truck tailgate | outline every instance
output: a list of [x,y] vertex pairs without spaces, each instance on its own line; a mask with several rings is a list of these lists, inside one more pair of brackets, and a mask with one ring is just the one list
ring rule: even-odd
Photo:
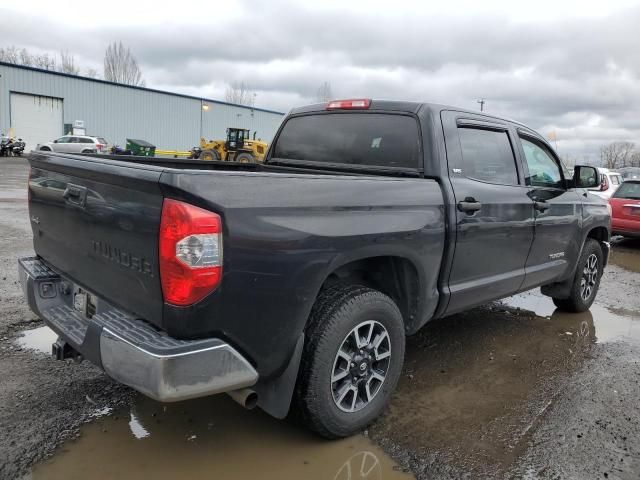
[[163,304],[158,266],[158,233],[163,197],[157,182],[163,169],[146,165],[137,165],[94,158],[82,158],[71,156],[34,154],[29,158],[32,168],[29,181],[29,213],[34,236],[34,251],[55,270],[61,271],[80,285],[87,286],[89,293],[93,292],[128,311],[153,322],[160,322]]

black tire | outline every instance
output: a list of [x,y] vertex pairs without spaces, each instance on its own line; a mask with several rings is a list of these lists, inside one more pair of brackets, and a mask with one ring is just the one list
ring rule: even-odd
[[46,146],[42,146],[44,147],[40,147],[40,151],[51,151],[51,148]]
[[256,163],[255,159],[251,154],[247,153],[240,153],[238,154],[237,154],[234,160],[235,162],[244,163]]
[[[568,298],[559,298],[553,297],[554,304],[561,310],[574,313],[583,312],[589,309],[595,300],[603,270],[603,255],[602,250],[598,242],[594,239],[588,238],[585,243],[579,259],[570,294]],[[591,270],[587,262],[593,260],[595,255],[597,269],[595,276],[591,273],[587,273],[587,270]],[[592,284],[588,296],[583,285],[583,280],[588,284]],[[591,283],[590,279],[594,280]]]
[[[405,336],[402,315],[392,299],[378,291],[363,286],[342,285],[332,287],[321,292],[311,312],[296,389],[295,405],[304,425],[325,438],[333,439],[351,435],[362,430],[380,415],[386,406],[400,376],[404,358]],[[343,411],[334,399],[334,384],[332,378],[336,366],[338,350],[348,338],[353,338],[351,333],[354,328],[366,322],[372,322],[388,332],[389,357],[385,372],[385,377],[370,400],[356,411]],[[359,385],[364,388],[369,385],[366,374],[364,378],[358,378]],[[371,368],[378,364],[371,357]],[[349,370],[358,370],[351,362]],[[351,375],[346,381],[352,382]]]
[[219,153],[215,150],[211,149],[206,149],[201,152],[199,158],[200,160],[215,161],[219,161],[220,157]]

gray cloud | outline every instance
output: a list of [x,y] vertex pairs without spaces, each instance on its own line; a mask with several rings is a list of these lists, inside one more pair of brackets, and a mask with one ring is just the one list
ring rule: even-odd
[[50,50],[67,50],[75,53],[79,63],[100,66],[105,45],[117,39],[130,46],[141,62],[149,86],[216,97],[222,96],[226,84],[234,80],[246,80],[257,90],[259,106],[284,110],[311,100],[319,84],[328,79],[336,96],[364,96],[436,101],[476,109],[476,99],[486,97],[488,111],[523,121],[544,133],[556,131],[560,152],[594,157],[601,143],[622,139],[640,143],[640,36],[636,31],[640,16],[640,7],[629,8],[607,16],[563,19],[543,22],[513,21],[502,15],[467,17],[408,15],[385,16],[383,12],[344,13],[329,10],[312,12],[300,4],[275,1],[266,9],[256,2],[244,2],[243,9],[251,15],[213,22],[210,27],[169,25],[122,27],[107,24],[90,30],[73,24],[57,25],[44,18],[30,17],[4,10],[0,43]]

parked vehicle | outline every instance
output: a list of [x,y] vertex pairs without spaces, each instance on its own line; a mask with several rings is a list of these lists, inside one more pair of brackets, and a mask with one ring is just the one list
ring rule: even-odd
[[629,180],[631,180],[640,179],[640,167],[623,167],[617,170],[619,171],[619,172],[622,176],[624,181]]
[[22,156],[23,153],[26,145],[24,141],[20,138],[17,139],[19,140],[12,142],[11,146],[10,151],[13,156]]
[[[538,286],[560,309],[577,312],[591,307],[609,254],[610,220],[608,204],[586,190],[599,183],[596,168],[576,166],[572,180],[564,176],[558,156],[543,137],[522,124],[452,107],[397,101],[344,100],[294,109],[283,121],[263,165],[152,158],[120,160],[39,152],[31,156],[29,208],[36,256],[20,259],[20,276],[30,306],[60,337],[53,348],[56,358],[83,357],[104,369],[111,377],[163,402],[226,392],[246,407],[258,406],[277,418],[285,418],[292,404],[310,428],[328,438],[343,437],[364,428],[381,413],[396,386],[402,367],[406,337],[430,321]],[[65,183],[48,191],[47,178]]]
[[51,142],[37,145],[36,150],[43,151],[51,151],[65,153],[106,153],[108,150],[108,144],[105,138],[93,136],[71,135],[66,135]]
[[189,154],[187,158],[190,159],[199,159],[201,155],[202,151],[202,149],[201,148],[196,146],[190,149]]
[[612,231],[613,235],[619,235],[627,237],[640,237],[640,180],[627,180],[621,184],[609,201],[612,209]]
[[12,144],[12,139],[6,136],[2,135],[0,137],[0,157],[9,156],[11,144]]
[[594,194],[606,200],[610,198],[624,180],[620,173],[604,168],[598,168],[600,181],[598,186],[590,189]]
[[[202,160],[233,161],[241,163],[254,163],[263,161],[268,147],[267,143],[260,140],[256,140],[256,132],[253,133],[253,140],[251,137],[250,130],[241,128],[227,128],[227,135],[225,140],[208,140],[201,138],[199,147],[195,147],[191,150],[192,154],[198,153],[198,157],[194,157]],[[198,148],[199,152],[194,149]]]
[[118,145],[113,145],[109,150],[111,155],[131,155],[134,153],[130,150],[126,149],[124,149]]

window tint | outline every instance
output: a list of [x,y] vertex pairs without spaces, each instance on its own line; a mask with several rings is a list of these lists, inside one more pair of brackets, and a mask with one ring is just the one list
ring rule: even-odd
[[547,151],[538,145],[521,137],[521,140],[529,172],[529,175],[526,180],[528,185],[545,187],[562,188],[562,178],[559,166]]
[[640,200],[640,182],[623,182],[613,195],[614,198],[618,198],[633,199]]
[[77,137],[74,136],[70,137],[69,143],[79,143],[79,138]]
[[326,163],[415,168],[419,167],[419,138],[417,122],[414,118],[402,115],[367,113],[331,113],[326,114],[295,117],[288,120],[278,138],[273,153],[273,158],[312,161]]
[[79,143],[94,143],[92,139],[88,138],[78,137],[79,141]]
[[466,177],[492,183],[507,184],[518,184],[518,178],[514,155],[507,133],[503,131],[496,131],[471,128],[458,128],[459,136],[462,149],[463,163],[463,173]]

